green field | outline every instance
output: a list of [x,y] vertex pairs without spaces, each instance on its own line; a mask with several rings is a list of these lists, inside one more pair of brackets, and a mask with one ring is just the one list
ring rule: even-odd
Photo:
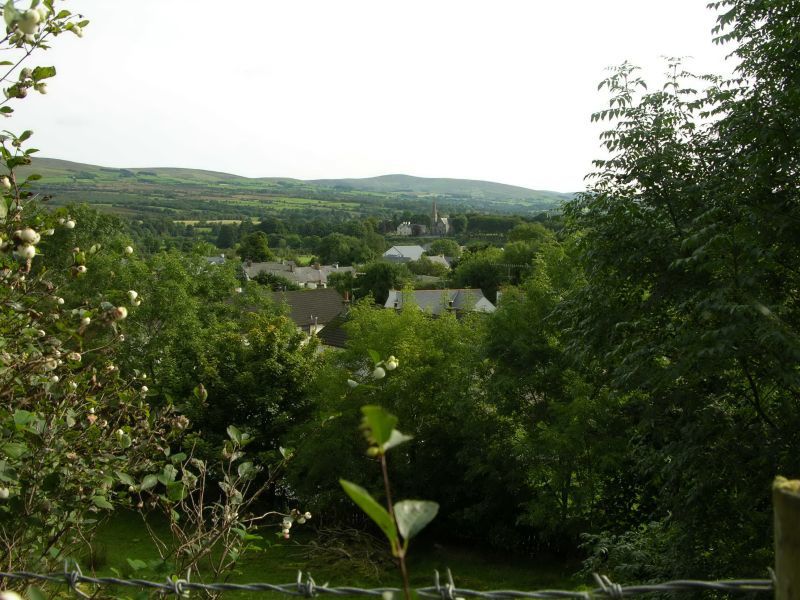
[[570,194],[532,190],[490,182],[448,179],[429,179],[397,175],[358,180],[332,180],[304,181],[287,178],[247,178],[225,173],[188,169],[153,168],[135,169],[108,168],[48,158],[36,158],[31,166],[18,169],[18,179],[33,173],[41,175],[41,179],[32,183],[32,190],[40,194],[52,196],[52,204],[86,203],[106,212],[133,218],[163,217],[181,221],[233,221],[297,211],[312,215],[316,213],[350,218],[371,215],[387,215],[407,210],[427,213],[434,198],[442,210],[526,214],[535,214],[558,207]]
[[[479,551],[467,547],[421,541],[411,549],[409,567],[412,585],[417,588],[433,585],[434,569],[444,574],[448,568],[452,571],[457,586],[480,590],[499,589],[529,590],[550,588],[573,589],[588,582],[578,580],[572,575],[579,567],[579,563],[528,558]],[[311,574],[318,585],[374,587],[399,585],[399,577],[391,566],[376,576],[361,574],[352,561],[342,560],[335,564],[307,561],[308,545],[316,538],[313,529],[307,527],[292,540],[268,542],[276,539],[270,529],[264,534],[268,545],[263,551],[255,551],[245,554],[231,580],[240,583],[256,582],[287,583],[296,581],[298,570]],[[100,529],[95,541],[95,573],[99,575],[120,574],[124,576],[163,580],[165,575],[147,571],[133,572],[126,559],[148,560],[158,557],[138,515],[120,513]],[[239,598],[265,597],[264,593],[243,593],[231,594]]]

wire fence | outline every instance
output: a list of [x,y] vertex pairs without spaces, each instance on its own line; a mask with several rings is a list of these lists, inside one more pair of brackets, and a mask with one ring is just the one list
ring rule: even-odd
[[[222,592],[230,591],[273,592],[310,598],[323,595],[340,596],[378,596],[384,598],[401,597],[402,589],[390,587],[372,588],[350,587],[330,587],[326,584],[318,585],[310,575],[299,571],[295,582],[284,584],[256,583],[202,583],[192,582],[187,579],[168,579],[162,582],[139,579],[124,579],[113,577],[94,577],[85,575],[75,566],[72,570],[65,568],[64,572],[47,574],[20,571],[16,572],[0,572],[0,584],[6,579],[64,584],[81,598],[92,598],[94,594],[88,594],[77,586],[84,584],[95,586],[121,586],[150,590],[182,597],[193,591]],[[691,580],[677,580],[654,584],[624,586],[613,582],[606,576],[594,574],[597,588],[586,590],[545,590],[530,591],[508,590],[481,591],[456,587],[452,575],[448,569],[446,582],[442,582],[439,573],[435,571],[434,586],[419,588],[415,590],[419,596],[444,600],[456,600],[470,597],[491,600],[503,600],[515,598],[592,600],[598,597],[607,597],[616,599],[643,594],[691,591],[712,591],[732,593],[750,593],[759,592],[772,593],[775,587],[774,576],[771,570],[772,579],[750,579],[711,581]]]

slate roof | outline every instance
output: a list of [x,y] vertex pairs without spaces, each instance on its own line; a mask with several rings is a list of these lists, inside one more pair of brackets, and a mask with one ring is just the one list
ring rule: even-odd
[[316,325],[327,325],[344,310],[345,304],[341,295],[334,288],[320,288],[311,290],[272,292],[271,297],[277,304],[286,303],[290,310],[289,316],[300,328],[306,328],[315,323],[314,317],[316,317]]
[[425,251],[422,246],[417,245],[401,246],[393,246],[383,254],[383,258],[389,260],[406,262],[419,260]]
[[323,345],[339,348],[345,348],[348,338],[347,333],[342,326],[348,321],[347,316],[342,314],[336,317],[325,326],[322,330],[317,333],[317,337],[321,341]]
[[245,273],[249,279],[255,278],[259,273],[263,272],[282,277],[294,283],[301,284],[313,283],[318,284],[327,284],[327,278],[331,273],[342,272],[355,272],[354,266],[322,265],[317,269],[312,266],[304,267],[295,266],[293,262],[290,261],[285,263],[277,262],[268,262],[245,264],[243,268]]
[[488,313],[496,311],[496,307],[485,297],[480,289],[442,289],[440,290],[419,290],[405,291],[391,290],[384,307],[401,309],[406,302],[414,304],[422,310],[438,316],[447,310],[484,312]]

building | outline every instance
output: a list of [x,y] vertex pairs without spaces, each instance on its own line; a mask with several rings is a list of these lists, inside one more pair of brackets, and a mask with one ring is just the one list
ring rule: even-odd
[[410,221],[401,222],[398,226],[395,233],[399,236],[411,236],[413,233],[413,226]]
[[301,331],[309,335],[315,335],[336,318],[344,313],[347,307],[347,302],[334,288],[278,292],[274,292],[270,295],[275,303],[288,305],[289,311],[289,316]]
[[436,316],[449,311],[458,313],[471,312],[493,313],[497,308],[485,297],[480,289],[443,289],[441,290],[391,290],[384,307],[400,310],[405,306],[413,305]]
[[452,226],[447,215],[440,215],[438,212],[435,200],[433,202],[431,220],[432,225],[431,232],[436,235],[445,236],[452,233]]
[[243,267],[246,279],[253,279],[262,272],[283,278],[301,287],[311,289],[327,287],[327,279],[330,274],[335,273],[351,272],[355,273],[355,269],[351,266],[327,265],[321,265],[317,264],[305,267],[299,267],[292,261],[282,261],[280,262],[266,262],[258,263],[246,262]]
[[418,245],[411,246],[393,246],[385,252],[382,257],[385,260],[389,262],[402,263],[410,262],[419,260],[425,251],[423,247]]

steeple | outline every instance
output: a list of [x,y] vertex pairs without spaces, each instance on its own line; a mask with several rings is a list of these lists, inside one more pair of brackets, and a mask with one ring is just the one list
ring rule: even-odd
[[435,227],[437,223],[438,219],[438,215],[435,198],[433,201],[432,210],[432,226]]

